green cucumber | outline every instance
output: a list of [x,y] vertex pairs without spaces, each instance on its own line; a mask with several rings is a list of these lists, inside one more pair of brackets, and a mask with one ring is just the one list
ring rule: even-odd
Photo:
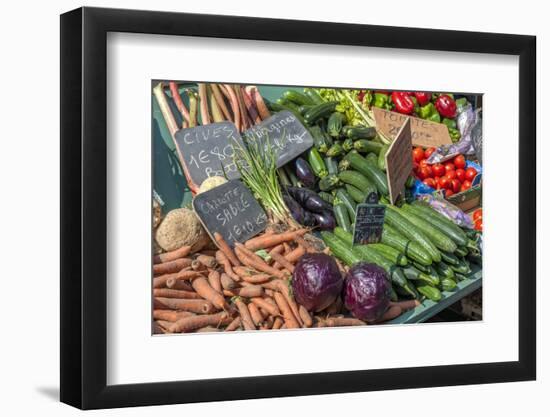
[[334,234],[326,231],[321,231],[321,237],[325,244],[331,251],[333,255],[345,263],[346,265],[351,266],[356,263],[361,261],[361,258],[341,239]]
[[341,184],[339,178],[335,175],[327,175],[319,181],[319,187],[321,191],[329,191],[337,187]]
[[435,268],[438,274],[441,278],[444,278],[453,279],[455,275],[454,272],[449,265],[442,261],[434,265]]
[[391,284],[390,289],[390,300],[394,302],[397,302],[398,300],[398,296],[394,287]]
[[455,271],[455,277],[457,281],[462,281],[469,278],[465,275]]
[[332,102],[328,102],[321,104],[316,105],[307,111],[304,115],[305,121],[309,124],[313,124],[318,120],[322,118],[327,117],[334,111],[338,103],[339,102],[333,101]]
[[362,153],[374,153],[378,155],[383,147],[384,145],[380,143],[365,139],[359,139],[354,142],[354,149]]
[[407,266],[402,268],[403,273],[408,280],[418,281],[422,281],[430,285],[434,285],[434,286],[438,285],[440,281],[438,277],[431,276],[421,271],[412,265]]
[[323,200],[331,204],[332,205],[334,201],[334,196],[330,193],[322,191],[321,190],[318,194]]
[[313,105],[315,104],[311,98],[304,94],[300,92],[293,90],[287,90],[282,95],[284,99],[289,101],[299,106],[304,105]]
[[407,207],[411,206],[406,205],[400,210],[400,214],[413,224],[425,234],[438,249],[448,252],[454,252],[457,247],[456,243],[450,238],[432,225],[429,221],[413,212]]
[[329,135],[335,138],[339,137],[343,126],[346,120],[346,118],[344,114],[336,111],[331,114],[328,120],[327,125],[327,131]]
[[406,257],[393,247],[386,245],[382,243],[374,243],[369,245],[369,247],[374,249],[389,260],[395,264],[399,266],[407,266],[408,262]]
[[419,202],[416,202],[407,207],[414,213],[420,215],[429,216],[429,222],[452,239],[458,246],[466,246],[468,243],[468,237],[461,228],[445,217],[441,214],[430,207]]
[[345,205],[337,200],[337,202],[333,206],[333,210],[335,219],[339,227],[343,228],[347,232],[352,232],[351,223],[347,209]]
[[372,127],[348,127],[344,131],[346,136],[352,139],[373,139],[376,135],[376,129]]
[[383,146],[378,156],[377,164],[379,169],[383,171],[386,171],[386,165],[385,156],[389,148],[389,145],[383,145]]
[[371,152],[372,153],[368,153],[365,157],[365,160],[373,166],[376,166],[376,168],[378,163],[378,159],[377,155]]
[[314,174],[319,178],[324,178],[328,175],[328,171],[323,160],[316,147],[312,147],[308,152],[307,157],[309,164],[312,169]]
[[467,256],[469,251],[468,250],[467,248],[463,246],[459,246],[455,251],[455,254],[458,256],[463,256],[461,257]]
[[325,102],[316,90],[312,88],[304,88],[304,94],[309,97],[313,104],[322,104]]
[[397,231],[387,224],[385,224],[382,233],[382,243],[392,247],[400,251],[412,260],[423,265],[432,265],[432,259],[426,251],[417,243],[401,235]]
[[334,230],[335,235],[344,241],[348,246],[353,248],[353,251],[363,260],[367,262],[377,264],[385,270],[391,278],[391,281],[405,290],[412,296],[416,297],[417,295],[412,286],[407,280],[401,270],[397,266],[375,250],[369,247],[371,245],[356,245],[352,247],[353,240],[352,234],[347,232],[341,228],[337,227]]
[[457,285],[456,281],[450,278],[444,278],[440,280],[439,288],[443,291],[451,292],[455,290],[456,290]]
[[467,260],[463,259],[459,259],[459,261],[458,265],[452,265],[450,266],[453,271],[466,275],[471,273],[470,263]]
[[416,288],[420,294],[421,294],[430,300],[437,302],[441,300],[442,296],[440,290],[435,287],[428,285],[418,285],[420,286],[416,286]]
[[416,242],[426,251],[434,262],[438,262],[441,261],[441,255],[439,251],[427,236],[422,232],[408,220],[400,214],[398,209],[391,205],[386,205],[385,221],[403,235]]
[[347,154],[345,158],[349,160],[350,164],[353,168],[366,176],[376,187],[379,193],[383,195],[388,195],[388,188],[386,176],[375,166],[373,166],[367,162],[367,160],[357,153],[352,151]]
[[368,195],[356,187],[353,186],[349,184],[345,184],[345,186],[346,190],[353,200],[357,203],[364,203]]
[[356,204],[356,203],[353,199],[344,188],[338,188],[335,192],[336,197],[340,200],[342,204],[344,204],[348,212],[349,218],[353,221],[355,220]]
[[440,251],[441,255],[443,261],[452,266],[453,265],[459,265],[460,261],[458,257],[452,253],[447,252],[443,251]]

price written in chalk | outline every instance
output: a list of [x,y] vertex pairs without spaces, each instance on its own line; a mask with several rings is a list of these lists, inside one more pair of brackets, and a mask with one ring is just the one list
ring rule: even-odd
[[245,137],[249,143],[255,140],[260,142],[260,146],[267,150],[270,145],[276,151],[277,157],[277,167],[281,167],[308,149],[313,145],[313,139],[309,132],[297,118],[294,114],[289,111],[281,111],[244,132]]
[[265,230],[267,223],[267,217],[265,212],[253,196],[249,189],[238,180],[232,180],[211,190],[197,195],[193,201],[193,207],[201,222],[211,237],[218,231],[232,247],[235,242],[243,242]]
[[176,145],[181,162],[184,164],[193,183],[199,185],[206,179],[213,176],[227,176],[228,179],[235,179],[241,177],[234,160],[235,147],[243,147],[243,142],[241,137],[234,124],[226,121],[192,128],[182,129],[175,134]]

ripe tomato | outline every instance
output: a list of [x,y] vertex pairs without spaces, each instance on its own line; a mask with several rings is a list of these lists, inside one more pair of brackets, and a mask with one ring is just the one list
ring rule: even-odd
[[419,161],[419,167],[429,166],[427,165],[429,165],[426,159],[423,159]]
[[444,167],[446,172],[450,171],[451,170],[455,170],[455,167],[453,163],[451,162],[445,162]]
[[451,185],[451,181],[448,177],[444,176],[440,177],[438,184],[439,183],[440,188],[447,189],[449,189]]
[[473,214],[473,220],[476,221],[482,218],[482,208],[475,210]]
[[432,147],[428,148],[424,151],[424,156],[426,159],[428,158],[435,152],[436,148]]
[[463,182],[465,179],[465,170],[460,168],[459,168],[455,170],[456,176],[456,178],[461,182]]
[[438,163],[439,164],[434,164],[432,167],[432,169],[434,176],[439,177],[445,175],[445,169],[443,165]]
[[452,189],[448,189],[446,190],[445,191],[445,197],[447,198],[455,194],[455,193]]
[[473,181],[473,180],[477,174],[476,168],[470,167],[468,168],[467,168],[465,172],[465,176],[466,180]]
[[460,190],[462,192],[467,190],[471,188],[471,181],[467,180],[465,180],[462,184]]
[[462,154],[458,155],[453,159],[453,162],[456,168],[459,169],[464,169],[466,165],[465,158]]
[[412,172],[413,174],[417,172],[415,171],[417,171],[419,166],[418,163],[413,161],[413,165]]
[[454,170],[450,170],[448,171],[447,171],[445,175],[450,179],[451,179],[451,180],[456,178],[456,171]]
[[415,162],[419,162],[425,158],[424,150],[420,147],[415,147],[417,148],[414,148],[412,153],[413,157],[413,159]]
[[423,180],[423,183],[428,186],[432,188],[436,188],[436,183],[434,179],[432,178],[427,178]]
[[423,180],[431,177],[432,175],[432,171],[430,167],[428,166],[424,166],[419,168],[418,173],[419,178]]
[[481,218],[475,221],[474,222],[474,229],[480,231],[482,231],[483,227],[482,219]]
[[459,180],[457,179],[451,179],[451,184],[453,192],[456,193],[460,191],[461,184]]

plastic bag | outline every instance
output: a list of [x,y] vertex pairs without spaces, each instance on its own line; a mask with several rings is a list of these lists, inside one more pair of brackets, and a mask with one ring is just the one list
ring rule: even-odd
[[470,103],[466,101],[466,105],[458,107],[458,114],[456,119],[457,127],[461,134],[461,140],[454,144],[440,146],[429,156],[427,163],[432,164],[439,163],[451,158],[459,154],[470,155],[476,154],[480,161],[482,141],[481,119],[480,110],[474,110]]
[[455,206],[437,194],[423,194],[417,196],[417,200],[426,202],[435,210],[459,226],[471,229],[475,228],[471,218],[459,208]]

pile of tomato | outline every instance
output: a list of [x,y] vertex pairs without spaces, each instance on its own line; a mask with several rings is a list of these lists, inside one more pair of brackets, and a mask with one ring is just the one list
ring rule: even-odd
[[422,147],[417,147],[412,150],[413,164],[413,174],[426,185],[437,190],[443,190],[447,198],[454,194],[468,190],[472,186],[472,182],[477,174],[477,170],[472,167],[466,167],[466,161],[464,155],[460,154],[449,160],[442,163],[428,164],[427,160],[431,154],[435,151],[435,148],[427,148],[425,151]]
[[482,231],[483,227],[483,221],[482,216],[483,216],[481,207],[473,212],[472,218],[474,222],[474,229],[480,231]]

